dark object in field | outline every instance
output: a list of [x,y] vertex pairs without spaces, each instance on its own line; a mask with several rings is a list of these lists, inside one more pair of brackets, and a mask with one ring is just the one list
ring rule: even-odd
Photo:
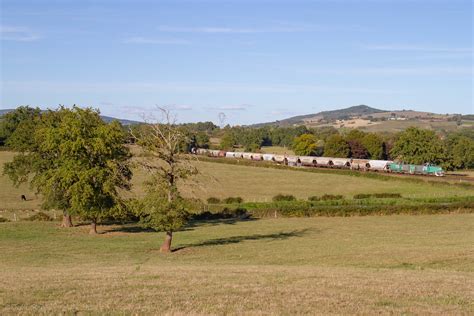
[[23,201],[27,201],[26,196],[25,195],[21,195],[21,200]]

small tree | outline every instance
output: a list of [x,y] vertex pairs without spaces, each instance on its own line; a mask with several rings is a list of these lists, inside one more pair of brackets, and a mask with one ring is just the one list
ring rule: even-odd
[[299,136],[294,139],[292,147],[296,155],[300,155],[309,156],[316,155],[317,153],[318,146],[317,145],[318,140],[317,140],[316,136],[315,136],[311,134],[304,134],[300,136]]
[[327,156],[346,158],[349,156],[350,150],[349,146],[345,140],[341,135],[337,134],[336,134],[327,138],[324,149],[324,155]]
[[164,231],[166,235],[160,250],[164,252],[171,252],[173,233],[184,226],[188,218],[187,203],[181,196],[178,187],[178,182],[196,174],[198,170],[189,162],[190,156],[181,150],[182,144],[188,141],[186,136],[179,127],[175,125],[175,120],[170,111],[164,108],[158,108],[162,116],[160,120],[153,119],[135,136],[139,145],[145,150],[146,154],[140,164],[146,169],[150,176],[146,183],[147,189],[147,195],[139,204],[143,224],[158,231]]

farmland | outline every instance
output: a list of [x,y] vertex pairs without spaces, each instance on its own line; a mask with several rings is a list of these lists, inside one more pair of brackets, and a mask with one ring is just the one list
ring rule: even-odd
[[340,218],[311,218],[193,223],[184,231],[175,235],[175,248],[180,249],[170,256],[158,252],[161,235],[141,230],[134,226],[102,226],[98,236],[89,236],[84,225],[62,230],[56,223],[30,222],[0,223],[0,246],[2,250],[0,310],[5,314],[32,313],[56,314],[67,311],[78,313],[163,313],[246,314],[341,313],[413,313],[468,314],[473,312],[474,275],[473,267],[474,217],[470,214],[422,216],[380,216]]
[[[469,212],[454,212],[450,214],[295,218],[263,218],[191,221],[184,230],[175,234],[172,254],[159,253],[162,234],[146,230],[135,224],[102,223],[97,236],[89,236],[86,223],[75,220],[77,225],[72,228],[59,228],[58,221],[44,222],[17,221],[0,223],[0,248],[2,252],[0,263],[0,311],[5,314],[56,314],[65,312],[86,313],[243,314],[346,313],[411,313],[468,314],[473,312],[474,274],[472,245],[474,241],[474,215]],[[472,196],[472,186],[418,182],[395,178],[358,176],[334,172],[304,172],[300,170],[265,168],[212,162],[204,160],[194,162],[201,173],[197,181],[182,186],[185,196],[198,198],[240,196],[247,201],[267,202],[277,193],[292,194],[303,200],[312,195],[339,194],[350,202],[355,194],[398,193],[408,199],[457,198]],[[7,177],[1,176],[2,217],[12,218],[13,213],[21,219],[40,206],[40,197],[35,197],[26,185],[14,189]],[[146,173],[135,167],[132,192],[124,193],[128,197],[143,196]],[[12,159],[13,152],[0,152],[1,164]],[[26,194],[29,201],[19,201],[20,194]]]
[[[294,195],[298,198],[305,199],[311,195],[338,194],[350,198],[354,195],[362,193],[401,193],[404,197],[419,198],[425,198],[473,195],[472,187],[465,187],[450,185],[435,185],[427,183],[416,183],[399,179],[394,179],[390,181],[330,173],[310,173],[293,170],[278,170],[274,169],[222,164],[204,161],[197,161],[196,164],[201,173],[197,181],[183,185],[183,192],[188,197],[195,197],[204,200],[210,197],[224,198],[230,196],[241,196],[244,200],[261,202],[270,201],[273,196],[280,193]],[[16,189],[5,175],[1,175],[0,178],[2,209],[15,210],[40,208],[40,197],[35,196],[25,184]],[[132,193],[125,193],[129,197],[139,197],[144,193],[143,184],[146,178],[146,173],[137,167],[134,172]],[[3,168],[3,163],[12,159],[14,154],[3,150],[0,154],[0,168]],[[26,194],[28,201],[20,201],[20,194]]]

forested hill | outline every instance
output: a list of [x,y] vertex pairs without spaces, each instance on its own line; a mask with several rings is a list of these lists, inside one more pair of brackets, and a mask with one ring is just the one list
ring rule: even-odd
[[[121,124],[126,126],[129,125],[139,124],[142,122],[132,120],[122,119],[117,118],[108,116],[101,115],[101,117],[106,123],[110,122],[114,120],[118,120]],[[14,111],[14,109],[0,109],[0,117],[9,112]]]
[[390,111],[373,108],[369,106],[365,105],[358,105],[342,109],[327,111],[323,111],[318,113],[296,116],[292,117],[282,120],[272,122],[255,124],[256,128],[257,127],[268,125],[277,125],[282,126],[300,124],[304,124],[306,120],[323,119],[329,120],[344,119],[349,117],[358,116],[363,116],[378,113],[390,112]]

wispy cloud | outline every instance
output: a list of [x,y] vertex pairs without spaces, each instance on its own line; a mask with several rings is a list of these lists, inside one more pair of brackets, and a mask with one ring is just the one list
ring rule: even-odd
[[[402,91],[387,89],[383,89],[359,87],[335,86],[320,85],[276,84],[256,83],[254,84],[210,82],[191,83],[169,82],[69,82],[47,81],[2,81],[0,84],[5,90],[25,93],[46,92],[56,92],[60,90],[64,92],[85,93],[115,93],[117,92],[126,93],[211,93],[219,92],[236,93],[273,93],[277,94],[308,93],[353,93],[388,94],[399,93]],[[252,105],[231,105],[212,107],[216,110],[239,111]]]
[[364,75],[374,76],[379,75],[386,75],[393,76],[400,75],[421,76],[452,75],[472,75],[472,68],[459,66],[448,66],[414,67],[404,67],[372,67],[352,68],[336,69],[338,68],[304,69],[296,69],[295,71],[303,73],[318,74],[347,75],[355,75],[359,76]]
[[225,33],[229,34],[268,33],[280,33],[301,32],[309,29],[306,27],[279,26],[275,27],[253,27],[249,28],[231,27],[212,26],[198,27],[187,27],[165,26],[159,26],[158,30],[162,32],[185,33],[198,33],[225,34]]
[[474,49],[470,48],[444,47],[425,46],[415,45],[392,44],[386,45],[368,45],[364,47],[369,50],[390,51],[403,51],[416,52],[414,51],[423,52],[431,52],[454,53],[472,53]]
[[40,39],[40,36],[28,28],[24,27],[1,26],[0,27],[0,40],[14,41],[27,42],[35,41]]
[[207,110],[222,111],[245,111],[249,109],[253,105],[246,104],[243,104],[239,105],[232,105],[216,106],[206,107]]
[[164,39],[145,37],[131,37],[123,40],[124,43],[135,44],[153,44],[174,45],[186,45],[191,43],[190,41],[181,39]]

